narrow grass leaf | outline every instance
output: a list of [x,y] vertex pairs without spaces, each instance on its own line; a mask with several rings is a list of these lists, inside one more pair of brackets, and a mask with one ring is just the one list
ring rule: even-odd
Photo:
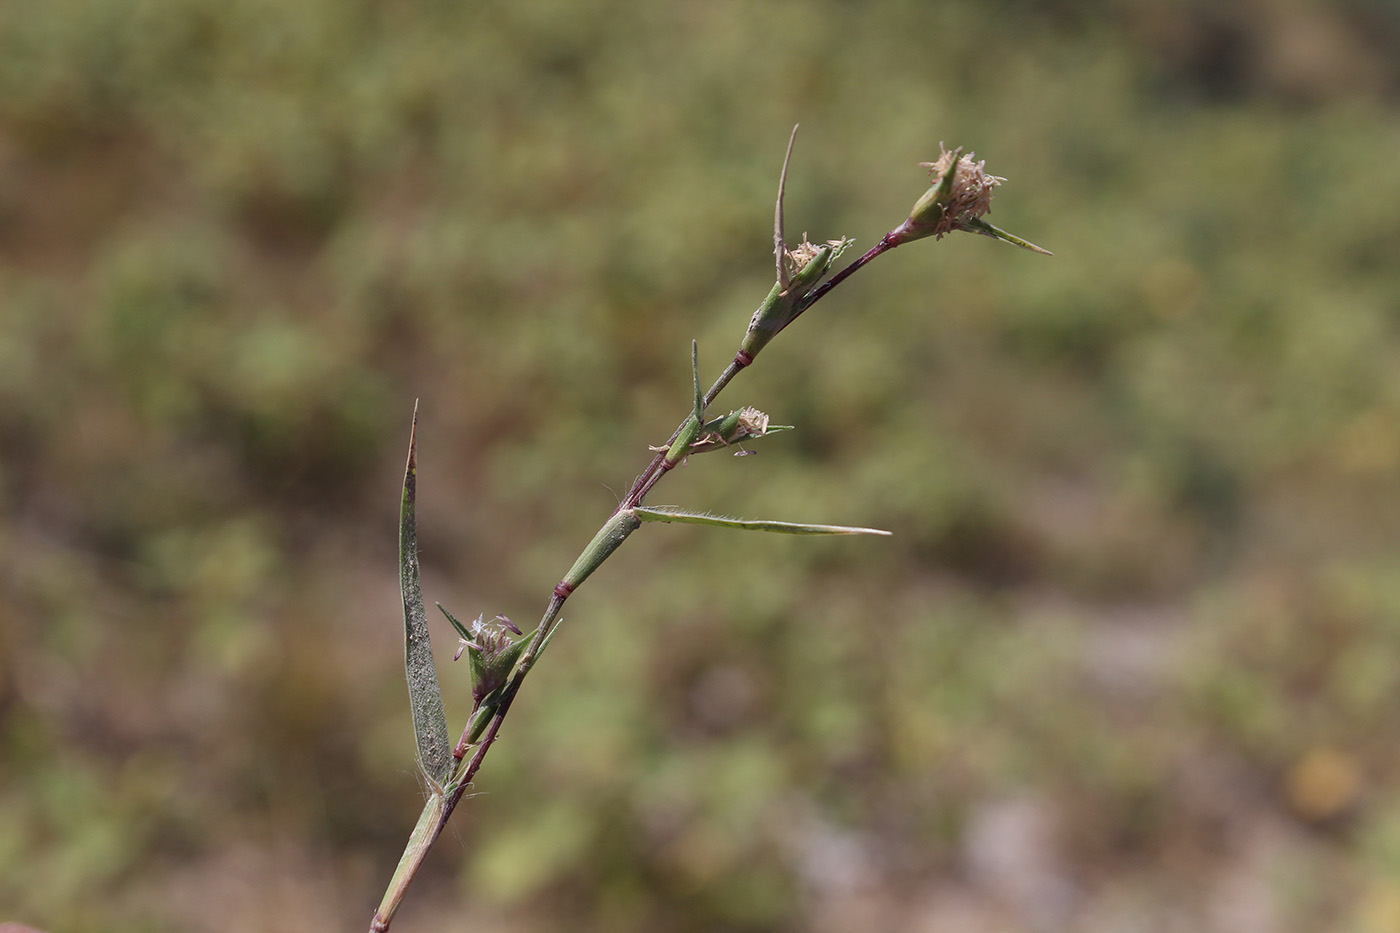
[[438,602],[435,604],[457,632],[461,638],[468,641],[472,641],[474,636],[461,622]]
[[704,400],[698,365],[698,342],[692,339],[692,358],[694,405],[694,416],[697,422],[704,423]]
[[760,520],[746,520],[729,518],[667,507],[635,507],[632,511],[641,522],[678,522],[774,533],[800,535],[834,535],[857,534],[890,535],[889,531],[874,528]]
[[399,563],[404,622],[405,665],[419,765],[431,785],[441,785],[448,779],[453,759],[448,734],[444,703],[436,673],[421,587],[416,538],[416,431],[417,409],[415,405],[409,452],[404,480],[401,506]]
[[999,228],[979,218],[968,218],[962,222],[968,230],[1021,247],[1030,251],[1046,255],[1054,255],[1050,251]]

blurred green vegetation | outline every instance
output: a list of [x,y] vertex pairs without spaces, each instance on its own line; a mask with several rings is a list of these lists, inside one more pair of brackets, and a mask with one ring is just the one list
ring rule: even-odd
[[[426,593],[464,616],[505,612],[524,624],[687,405],[689,338],[715,373],[771,282],[771,197],[790,125],[803,123],[789,179],[788,230],[873,244],[917,199],[940,140],[973,148],[1006,182],[990,219],[1057,252],[1051,261],[970,236],[913,244],[878,261],[782,336],[723,398],[798,425],[750,458],[702,457],[670,477],[652,499],[756,517],[882,525],[891,541],[809,541],[649,525],[571,600],[565,625],[394,928],[549,930],[1395,930],[1400,922],[1400,177],[1400,15],[1380,1],[1021,2],[452,4],[427,0],[57,0],[0,6],[0,917],[66,931],[357,929],[367,923],[418,810],[399,639],[394,551],[398,487],[414,398],[420,398],[420,529]],[[465,672],[443,666],[453,722],[470,706]]]

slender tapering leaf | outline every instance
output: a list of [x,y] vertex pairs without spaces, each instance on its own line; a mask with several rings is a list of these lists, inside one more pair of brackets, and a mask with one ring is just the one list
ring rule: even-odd
[[700,377],[698,362],[698,342],[692,339],[692,359],[694,402],[693,414],[698,423],[704,423],[704,395]]
[[415,405],[409,452],[404,480],[401,507],[399,564],[404,623],[405,667],[419,764],[424,776],[431,784],[440,785],[447,780],[453,760],[443,700],[435,668],[421,587],[416,538],[416,425],[417,409]]
[[472,632],[451,613],[443,607],[441,602],[434,603],[440,611],[447,619],[463,640],[470,642],[474,637]]
[[635,507],[632,511],[641,522],[677,522],[775,533],[799,535],[834,535],[857,534],[890,535],[889,531],[874,528],[757,520],[745,520],[728,518],[667,507]]
[[787,267],[784,207],[786,175],[790,163],[795,137],[800,125],[794,125],[789,141],[781,173],[775,209],[774,234],[777,282],[782,291],[786,291],[790,282],[790,274]]
[[965,228],[971,231],[1018,246],[1031,251],[1046,255],[1054,255],[1050,251],[1001,229],[979,218],[970,218],[962,222]]

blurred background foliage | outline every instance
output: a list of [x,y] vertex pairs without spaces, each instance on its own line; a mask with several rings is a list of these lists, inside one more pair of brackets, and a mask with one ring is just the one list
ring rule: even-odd
[[[879,260],[783,335],[722,399],[800,426],[751,458],[697,457],[652,498],[748,516],[883,525],[893,540],[811,541],[649,525],[571,600],[565,626],[394,927],[403,930],[1379,931],[1400,929],[1400,171],[1400,12],[1384,0],[778,3],[59,0],[0,5],[0,916],[62,931],[363,929],[420,806],[401,666],[395,568],[395,516],[411,408],[420,397],[420,530],[426,590],[463,617],[504,612],[525,623],[687,405],[689,338],[715,373],[771,282],[770,202],[789,127],[802,123],[789,181],[788,230],[873,244],[917,199],[940,141],[974,148],[1006,182],[991,219],[1057,251],[1051,261],[971,236],[916,243]],[[456,725],[470,703],[465,671],[442,664]]]

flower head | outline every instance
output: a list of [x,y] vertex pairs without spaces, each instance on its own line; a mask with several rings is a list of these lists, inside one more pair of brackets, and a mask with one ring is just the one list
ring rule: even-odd
[[987,174],[984,169],[985,161],[972,162],[975,153],[961,155],[959,150],[949,151],[940,143],[941,154],[938,160],[932,163],[921,163],[921,167],[927,168],[931,176],[941,180],[952,167],[953,173],[950,196],[943,209],[944,218],[951,218],[950,228],[967,219],[980,217],[989,212],[994,188],[1007,179]]
[[[847,245],[844,240],[830,240],[820,245],[811,243],[804,232],[802,240],[796,247],[784,248],[791,276],[804,271],[812,261],[822,256],[825,261],[819,270],[815,269],[808,275],[818,278],[825,272],[830,263]],[[830,256],[823,256],[824,248],[829,248]]]
[[740,409],[739,418],[740,438],[750,436],[762,436],[768,432],[770,419],[767,414],[751,406]]
[[993,191],[1005,178],[985,173],[985,161],[973,162],[972,153],[963,156],[961,149],[948,150],[940,143],[941,156],[934,162],[921,164],[935,180],[933,185],[919,200],[911,211],[908,221],[901,228],[901,241],[916,239],[932,235],[937,238],[959,229],[966,229],[990,210]]
[[521,635],[521,630],[507,617],[499,615],[489,622],[484,621],[484,613],[470,624],[467,631],[470,637],[459,635],[459,646],[453,660],[460,658],[462,651],[468,648],[494,654],[513,643],[506,631]]
[[886,236],[891,246],[930,236],[941,239],[945,234],[960,230],[978,233],[1037,252],[1049,254],[1046,250],[996,227],[981,218],[990,211],[994,189],[1007,179],[986,173],[984,161],[973,161],[974,153],[963,154],[961,149],[948,150],[940,143],[940,157],[934,162],[921,164],[934,179],[934,183],[915,204],[907,220]]
[[524,646],[524,641],[514,641],[510,634],[521,635],[521,630],[507,617],[498,614],[492,621],[484,621],[484,613],[465,627],[439,605],[458,632],[460,641],[453,660],[459,659],[464,651],[468,652],[473,681],[473,697],[478,706],[487,697],[505,684]]

